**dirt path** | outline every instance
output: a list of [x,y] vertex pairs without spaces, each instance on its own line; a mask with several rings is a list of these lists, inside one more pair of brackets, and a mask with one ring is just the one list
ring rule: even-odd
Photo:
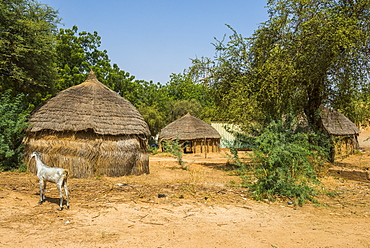
[[220,169],[226,163],[226,158],[219,155],[209,155],[207,159],[200,157],[184,157],[191,164],[189,170],[183,170],[178,167],[173,159],[158,155],[151,158],[151,174],[134,177],[78,179],[73,178],[69,181],[71,194],[71,209],[59,211],[57,195],[54,185],[48,185],[47,200],[44,204],[38,206],[38,184],[34,175],[23,173],[0,173],[0,247],[281,247],[370,247],[370,183],[353,181],[330,177],[322,178],[323,186],[337,194],[337,197],[319,196],[321,205],[307,204],[302,207],[295,207],[284,201],[271,203],[265,202],[256,202],[248,198],[248,191],[244,188],[229,186],[239,182],[239,177],[229,175]]

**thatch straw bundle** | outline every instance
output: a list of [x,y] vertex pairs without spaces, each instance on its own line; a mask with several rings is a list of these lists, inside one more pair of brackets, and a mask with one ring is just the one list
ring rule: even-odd
[[217,130],[210,125],[199,119],[192,116],[189,113],[177,120],[171,123],[162,129],[159,134],[159,143],[164,140],[178,140],[182,143],[186,143],[189,145],[188,150],[194,153],[220,152],[220,141],[221,137]]
[[[94,73],[90,73],[88,79],[83,83],[64,90],[49,100],[34,113],[29,120],[31,125],[24,140],[26,156],[37,150],[42,154],[43,162],[49,165],[68,169],[74,177],[89,177],[97,175],[117,176],[149,173],[149,158],[147,148],[147,137],[150,133],[146,122],[133,105],[97,80]],[[25,159],[30,171],[34,172],[34,165]]]

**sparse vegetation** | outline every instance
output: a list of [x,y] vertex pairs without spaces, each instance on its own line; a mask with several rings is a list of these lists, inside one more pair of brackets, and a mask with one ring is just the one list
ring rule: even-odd
[[181,144],[180,145],[178,139],[174,140],[164,140],[162,144],[165,151],[171,154],[172,154],[173,157],[177,159],[178,165],[180,165],[182,169],[187,170],[188,168],[189,167],[185,164],[187,163],[183,161],[183,148]]
[[258,136],[251,137],[252,145],[251,162],[249,165],[241,162],[236,152],[231,150],[241,175],[244,181],[244,186],[249,187],[253,198],[259,200],[266,199],[273,200],[279,197],[287,197],[293,200],[297,204],[302,205],[306,200],[315,201],[314,197],[316,193],[315,189],[315,185],[319,183],[316,171],[327,156],[327,151],[316,144],[320,139],[319,135],[312,133],[307,133],[303,132],[296,120],[289,115],[285,120],[272,121],[266,128],[262,128]]

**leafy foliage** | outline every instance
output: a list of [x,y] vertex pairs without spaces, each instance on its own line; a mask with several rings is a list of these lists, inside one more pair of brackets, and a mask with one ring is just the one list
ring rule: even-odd
[[171,74],[170,81],[165,85],[168,90],[169,94],[173,100],[189,100],[196,99],[200,102],[202,106],[212,105],[211,99],[209,96],[209,89],[203,82],[199,82],[197,78],[191,73],[193,72],[185,69],[183,73],[175,74]]
[[188,100],[184,99],[185,100],[179,100],[172,102],[172,106],[170,114],[170,121],[172,122],[189,113],[193,116],[199,118],[201,115],[203,108],[199,101],[195,99]]
[[182,169],[186,170],[187,169],[186,162],[185,163],[182,159],[183,153],[183,149],[184,149],[181,144],[180,145],[178,139],[174,140],[166,140],[162,141],[162,145],[164,150],[165,151],[172,154],[173,157],[177,159],[178,165],[182,165]]
[[[319,165],[324,161],[327,156],[328,151],[317,145],[324,140],[321,136],[313,133],[304,132],[304,130],[297,120],[290,115],[283,120],[272,121],[266,128],[261,128],[258,135],[254,136],[250,136],[246,143],[250,143],[253,153],[251,166],[244,165],[242,168],[246,170],[244,178],[245,185],[249,187],[254,198],[259,200],[264,199],[268,199],[272,200],[280,196],[292,198],[301,206],[307,200],[314,201],[315,190],[313,185],[319,182],[317,178],[317,170],[319,170]],[[251,177],[250,169],[254,172]]]
[[166,90],[167,89],[171,107],[170,105],[171,110],[169,114],[170,118],[169,121],[171,122],[188,113],[198,118],[203,119],[210,119],[215,117],[214,113],[215,105],[213,98],[213,94],[210,87],[204,82],[191,69],[187,70],[184,70],[184,72],[180,74],[172,74],[169,82],[165,86]]
[[22,150],[23,147],[21,143],[24,136],[24,131],[28,124],[27,124],[26,120],[28,113],[26,110],[27,106],[24,101],[24,96],[20,95],[16,97],[12,97],[9,90],[1,95],[0,100],[0,170],[6,170],[10,169],[15,168],[22,164],[23,155]]
[[14,96],[21,93],[25,94],[27,101],[36,105],[40,103],[42,99],[53,93],[54,81],[56,75],[55,64],[55,52],[53,48],[55,39],[56,26],[59,21],[56,11],[51,8],[41,4],[34,0],[4,0],[0,2],[0,93],[3,93],[9,89],[11,89]]
[[368,56],[370,36],[370,4],[369,0],[349,1],[340,1],[328,0],[322,1],[300,0],[270,0],[267,5],[271,17],[257,29],[251,38],[246,39],[230,27],[233,33],[228,40],[215,41],[216,56],[214,60],[204,58],[200,60],[194,60],[194,70],[201,71],[204,78],[213,88],[219,111],[225,119],[243,123],[249,123],[253,121],[261,123],[268,123],[270,118],[277,119],[292,111],[298,112],[304,111],[315,129],[321,129],[321,122],[316,113],[320,105],[328,104],[342,110],[351,117],[367,118],[359,115],[361,103],[356,105],[356,109],[345,107],[369,90],[369,63]]
[[138,111],[140,112],[147,123],[149,127],[151,134],[151,138],[149,142],[153,142],[154,140],[154,136],[159,133],[162,128],[166,125],[166,117],[154,106],[150,106],[143,104],[138,107]]
[[122,83],[127,83],[126,78],[131,82],[134,78],[127,73],[120,70],[117,65],[111,66],[110,61],[106,50],[101,51],[99,48],[101,44],[101,38],[96,31],[92,33],[84,31],[79,32],[77,26],[73,26],[72,29],[60,29],[57,38],[55,49],[57,56],[58,81],[56,86],[58,91],[60,91],[85,81],[86,79],[86,75],[92,70],[94,71],[102,83],[106,83],[106,79],[110,80],[111,85],[114,90],[119,91]]

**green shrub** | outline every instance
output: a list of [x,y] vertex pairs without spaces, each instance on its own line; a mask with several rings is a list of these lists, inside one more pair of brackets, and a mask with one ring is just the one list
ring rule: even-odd
[[174,140],[164,140],[162,143],[163,148],[165,152],[171,153],[173,157],[177,159],[178,164],[181,165],[182,169],[187,169],[186,162],[185,163],[182,159],[183,155],[183,147],[179,143],[178,139]]
[[253,153],[251,154],[252,164],[249,168],[253,171],[252,176],[247,172],[243,174],[243,178],[245,186],[249,187],[252,195],[256,200],[266,199],[273,200],[278,197],[287,197],[293,200],[296,204],[302,205],[307,200],[314,201],[315,189],[315,184],[319,183],[317,176],[317,170],[327,157],[328,150],[316,144],[324,142],[324,136],[310,132],[304,132],[297,120],[291,116],[287,116],[284,120],[273,121],[266,127],[261,129],[258,135],[249,137]]
[[148,145],[148,150],[150,154],[155,155],[159,153],[158,151],[158,147],[154,146],[152,146]]
[[18,168],[19,166],[22,167],[22,160],[24,155],[22,152],[22,140],[24,136],[24,130],[26,129],[27,125],[26,119],[28,115],[27,106],[23,100],[23,95],[19,95],[16,97],[12,97],[10,91],[7,91],[0,96],[0,170],[8,170]]

